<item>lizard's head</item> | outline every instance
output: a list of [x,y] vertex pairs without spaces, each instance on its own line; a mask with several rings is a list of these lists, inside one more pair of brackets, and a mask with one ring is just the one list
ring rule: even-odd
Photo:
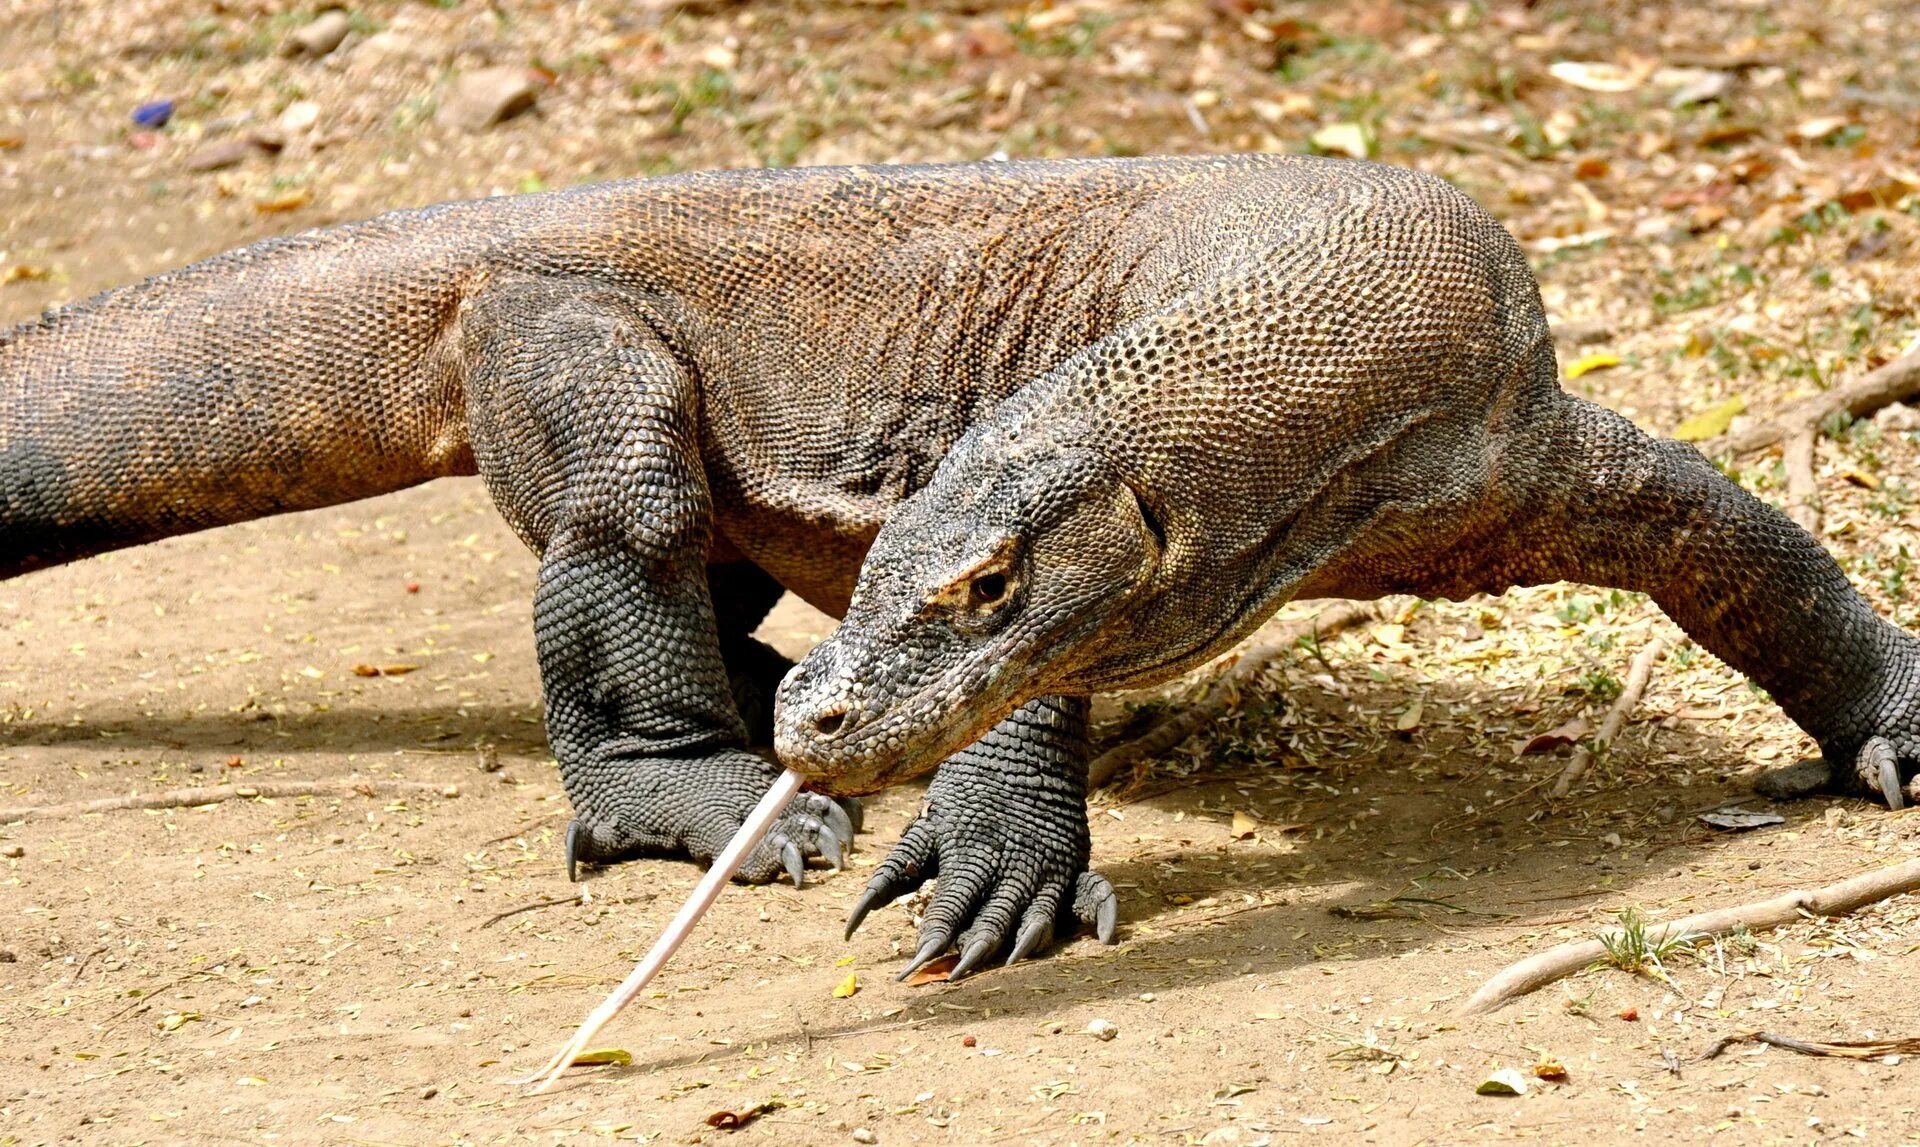
[[1129,486],[1110,458],[1083,433],[1033,433],[1010,418],[975,427],[947,456],[926,488],[897,506],[872,545],[842,625],[789,674],[778,692],[775,744],[781,760],[837,794],[869,792],[931,769],[1033,697],[1063,690],[1090,651],[1123,624],[1131,608],[1150,591],[1165,539],[1157,515]]

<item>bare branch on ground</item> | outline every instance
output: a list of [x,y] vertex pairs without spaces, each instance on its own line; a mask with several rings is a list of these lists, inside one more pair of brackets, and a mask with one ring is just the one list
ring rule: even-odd
[[[1648,925],[1648,940],[1657,945],[1671,938],[1707,938],[1740,928],[1765,929],[1791,923],[1807,916],[1839,916],[1898,894],[1920,890],[1920,858],[1861,874],[1817,889],[1792,891],[1770,899],[1694,915],[1666,924]],[[1513,964],[1486,981],[1458,1010],[1459,1016],[1483,1015],[1596,963],[1607,954],[1601,938],[1566,943]],[[1603,933],[1617,933],[1619,928],[1609,928]]]
[[67,817],[124,810],[193,807],[240,799],[316,796],[381,796],[435,794],[451,797],[458,796],[458,787],[430,782],[358,779],[335,781],[274,781],[208,786],[42,806],[0,807],[0,823]]
[[1666,649],[1664,639],[1656,638],[1638,653],[1630,665],[1628,675],[1620,693],[1607,712],[1595,737],[1577,746],[1568,764],[1549,793],[1554,798],[1564,798],[1587,769],[1595,755],[1603,755],[1619,735],[1630,713],[1639,703],[1649,682],[1653,665]]

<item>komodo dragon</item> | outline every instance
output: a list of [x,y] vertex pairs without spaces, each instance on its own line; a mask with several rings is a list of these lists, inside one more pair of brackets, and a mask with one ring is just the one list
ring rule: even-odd
[[[196,529],[357,499],[477,469],[511,527],[543,558],[534,610],[548,731],[575,814],[566,837],[567,868],[649,852],[712,858],[777,771],[748,746],[770,740],[829,793],[859,794],[940,764],[923,814],[880,867],[852,918],[938,874],[916,962],[959,941],[964,971],[998,950],[1020,959],[1078,920],[1113,936],[1114,890],[1089,870],[1083,782],[1088,693],[1163,679],[1225,650],[1293,595],[1465,594],[1563,578],[1646,590],[1704,645],[1766,687],[1837,763],[1832,780],[1898,802],[1919,755],[1914,639],[1876,617],[1815,540],[1723,478],[1692,448],[1651,440],[1622,419],[1561,391],[1535,283],[1515,242],[1470,200],[1432,177],[1372,164],[1291,157],[1233,157],[706,173],[440,206],[254,245],[49,314],[0,336],[0,577]],[[807,794],[743,871],[762,880],[812,854],[838,861],[852,825],[827,795]],[[789,664],[750,636],[784,586],[846,622],[780,686],[777,737],[769,699]]]

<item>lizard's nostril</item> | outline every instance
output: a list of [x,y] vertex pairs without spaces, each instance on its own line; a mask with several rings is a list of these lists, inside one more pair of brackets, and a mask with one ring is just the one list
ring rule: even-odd
[[839,708],[822,714],[815,719],[815,727],[821,735],[830,737],[837,733],[843,727],[848,711],[844,708]]

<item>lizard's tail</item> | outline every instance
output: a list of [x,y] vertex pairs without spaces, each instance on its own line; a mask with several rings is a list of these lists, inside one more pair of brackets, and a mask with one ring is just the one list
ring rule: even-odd
[[374,496],[447,474],[472,473],[456,347],[460,273],[452,258],[409,262],[394,241],[431,220],[389,216],[380,221],[255,245],[53,313],[0,334],[0,578],[194,530]]

